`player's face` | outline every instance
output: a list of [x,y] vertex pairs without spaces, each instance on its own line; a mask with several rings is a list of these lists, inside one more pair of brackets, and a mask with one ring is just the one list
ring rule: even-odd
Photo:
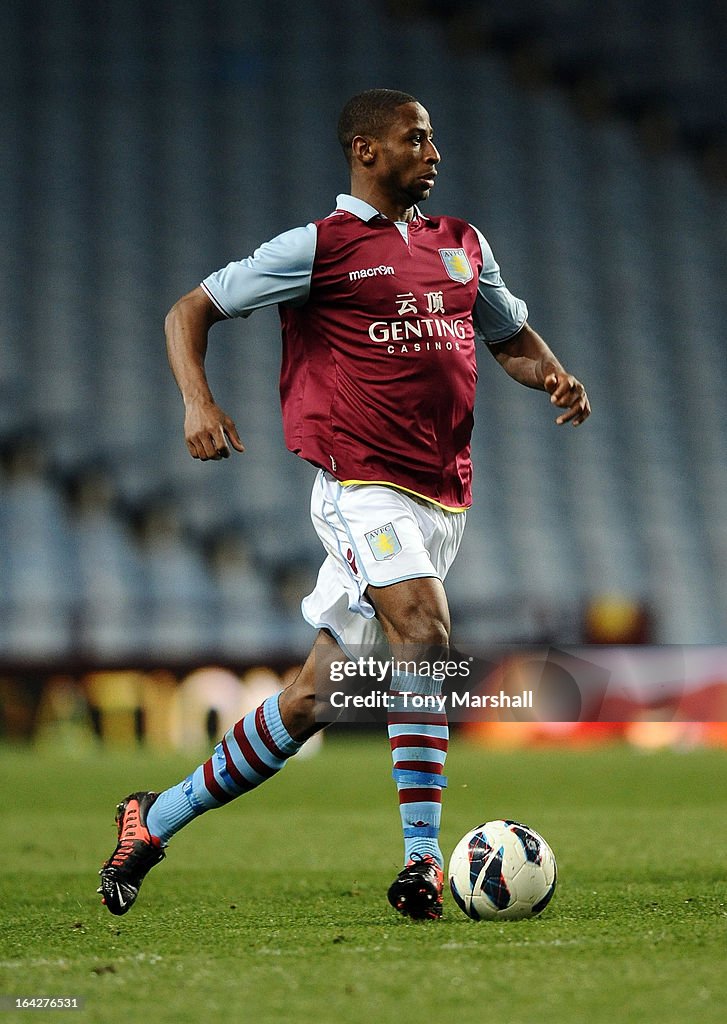
[[433,141],[433,133],[428,113],[419,103],[408,103],[397,107],[387,133],[379,142],[379,159],[376,167],[379,184],[397,201],[403,201],[406,207],[427,199],[435,183],[440,155]]

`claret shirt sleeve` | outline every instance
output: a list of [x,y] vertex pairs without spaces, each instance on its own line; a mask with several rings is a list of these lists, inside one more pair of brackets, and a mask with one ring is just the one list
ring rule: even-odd
[[285,232],[264,243],[249,257],[231,263],[207,277],[202,283],[203,288],[222,313],[228,317],[247,317],[256,309],[281,303],[302,304],[308,299],[316,246],[317,230],[314,223]]
[[478,229],[474,228],[480,242],[482,252],[483,262],[478,284],[478,290],[473,311],[473,319],[475,330],[479,338],[489,345],[507,340],[519,331],[527,319],[528,310],[524,301],[512,295],[504,283],[500,274],[500,269],[494,258],[490,245]]

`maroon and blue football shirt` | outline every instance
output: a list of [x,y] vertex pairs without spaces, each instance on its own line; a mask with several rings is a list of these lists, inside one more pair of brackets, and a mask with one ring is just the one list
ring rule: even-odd
[[337,209],[325,219],[288,231],[261,246],[251,257],[232,263],[204,280],[202,288],[227,317],[248,316],[255,308],[278,303],[282,327],[283,353],[280,388],[285,440],[290,450],[345,483],[380,483],[402,488],[454,511],[471,505],[470,445],[477,375],[475,349],[477,336],[490,345],[510,338],[525,324],[528,308],[505,287],[489,245],[479,231],[465,221],[451,217],[426,217],[416,209],[413,221],[401,224],[387,219],[364,201],[345,195],[337,198]]

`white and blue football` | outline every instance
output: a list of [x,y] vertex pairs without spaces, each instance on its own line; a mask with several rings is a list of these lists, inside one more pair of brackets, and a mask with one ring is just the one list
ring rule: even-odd
[[451,894],[463,913],[474,920],[512,920],[533,917],[542,912],[551,900],[556,886],[557,872],[555,857],[548,843],[530,827],[511,820],[492,820],[472,829],[457,844],[450,858],[448,873]]

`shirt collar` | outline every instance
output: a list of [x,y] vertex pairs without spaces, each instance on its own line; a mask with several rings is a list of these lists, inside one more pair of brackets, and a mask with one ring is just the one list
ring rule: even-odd
[[[347,194],[341,194],[336,197],[336,208],[352,214],[364,221],[368,222],[378,217],[387,218],[374,207],[368,203],[360,199]],[[420,211],[416,204],[414,207],[414,219],[427,219]]]

